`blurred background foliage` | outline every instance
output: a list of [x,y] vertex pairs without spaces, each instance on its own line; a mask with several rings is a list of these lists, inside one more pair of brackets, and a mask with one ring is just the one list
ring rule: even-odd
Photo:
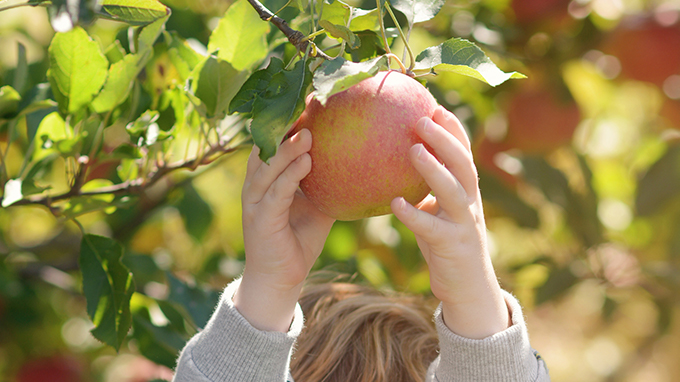
[[[502,286],[517,295],[525,308],[533,346],[541,352],[555,381],[678,381],[680,337],[680,1],[674,0],[449,0],[434,19],[415,26],[410,37],[415,52],[455,36],[477,42],[502,70],[518,70],[529,77],[494,88],[472,79],[446,72],[428,80],[428,85],[440,103],[455,113],[470,130],[485,204],[491,252]],[[118,352],[92,338],[78,268],[82,231],[70,220],[58,219],[42,205],[9,206],[0,210],[0,379],[12,381],[145,381],[171,378],[177,350],[203,325],[211,313],[220,289],[242,271],[244,259],[240,217],[240,191],[248,151],[246,147],[194,172],[174,172],[116,211],[100,210],[77,217],[85,232],[114,238],[124,244],[124,264],[133,272],[136,291],[131,297],[132,331]],[[428,273],[412,235],[391,215],[353,222],[336,222],[316,267],[350,274],[379,287],[429,295]],[[0,87],[13,83],[21,56],[26,58],[29,76],[23,90],[45,81],[49,60],[47,50],[54,33],[44,9],[28,7],[0,12]],[[173,11],[165,27],[196,50],[205,52],[211,35],[229,6],[229,1],[163,0]],[[144,75],[149,105],[157,88],[167,92],[183,75],[169,72],[168,56],[158,49]],[[103,48],[127,39],[127,25],[100,19],[85,29]],[[0,124],[0,143],[8,173],[16,173],[25,155],[19,141],[8,139],[8,124]],[[115,179],[122,162],[97,167],[92,179]],[[52,167],[56,184],[66,164]],[[280,14],[289,20],[297,15],[293,7]],[[368,0],[353,4],[368,9],[376,7]],[[275,11],[284,3],[272,1],[267,4]],[[290,47],[281,47],[278,54],[291,55]],[[122,139],[112,132],[104,141]],[[282,37],[271,31],[268,42]],[[17,48],[17,42],[25,46],[25,57]]]

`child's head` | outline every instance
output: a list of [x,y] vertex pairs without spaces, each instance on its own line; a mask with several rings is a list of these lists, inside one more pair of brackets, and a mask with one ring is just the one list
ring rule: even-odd
[[438,354],[438,340],[432,317],[433,309],[425,304],[424,299],[410,296],[382,293],[371,288],[353,284],[333,282],[307,285],[302,292],[300,303],[306,319],[305,328],[299,338],[291,364],[291,371],[295,381],[316,382],[422,382],[428,367]]

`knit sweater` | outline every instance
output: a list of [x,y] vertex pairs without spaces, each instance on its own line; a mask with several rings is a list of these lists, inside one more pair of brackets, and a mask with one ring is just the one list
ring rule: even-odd
[[[287,333],[262,331],[255,328],[233,306],[232,298],[241,282],[237,280],[227,286],[214,313],[204,329],[189,340],[180,355],[173,382],[292,382],[289,366],[294,344],[303,327],[303,312],[297,304],[291,327]],[[481,340],[464,338],[452,332],[443,322],[441,304],[435,311],[434,318],[440,342],[440,354],[430,366],[426,378],[427,382],[476,382],[493,381],[542,382],[550,380],[544,360],[530,346],[528,334],[520,305],[512,295],[504,291],[505,300],[511,313],[512,326],[503,331]]]

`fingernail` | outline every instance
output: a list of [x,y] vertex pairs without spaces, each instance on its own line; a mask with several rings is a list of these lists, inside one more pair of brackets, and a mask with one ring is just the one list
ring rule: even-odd
[[422,128],[422,132],[426,134],[430,134],[432,130],[432,125],[433,121],[428,118],[426,120],[425,118]]
[[420,160],[421,161],[425,161],[424,150],[425,150],[423,145],[421,144],[417,144],[416,147],[416,159]]
[[406,202],[404,198],[402,197],[400,197],[398,202],[398,206],[399,210],[404,211],[404,212],[407,211],[406,208]]

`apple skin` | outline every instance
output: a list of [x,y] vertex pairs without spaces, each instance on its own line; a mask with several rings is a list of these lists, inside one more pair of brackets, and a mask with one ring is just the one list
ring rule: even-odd
[[312,159],[312,170],[299,184],[305,196],[327,215],[338,220],[353,220],[390,213],[390,202],[396,197],[403,197],[412,204],[420,202],[431,190],[410,162],[408,152],[414,144],[423,143],[414,130],[417,122],[422,117],[432,117],[438,105],[435,99],[423,85],[408,76],[396,71],[386,71],[364,80],[348,89],[329,98],[324,106],[312,96],[308,97],[306,109],[292,127],[292,134],[306,128],[312,133],[312,147],[309,153]]

